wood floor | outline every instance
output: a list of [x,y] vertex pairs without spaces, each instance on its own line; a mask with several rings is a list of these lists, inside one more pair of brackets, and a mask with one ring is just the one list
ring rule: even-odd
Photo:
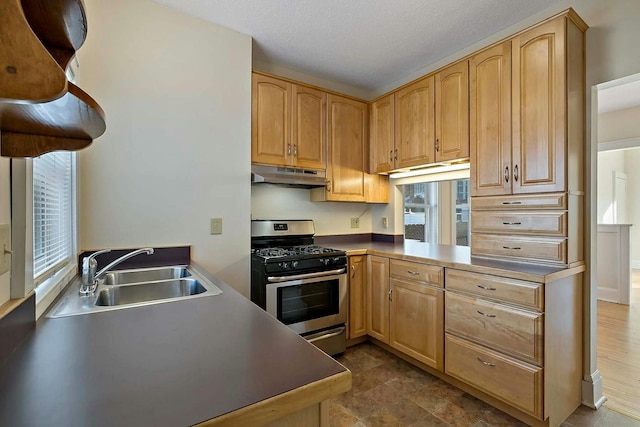
[[631,305],[629,306],[600,301],[597,304],[597,365],[602,375],[603,381],[603,394],[609,399],[604,405],[610,409],[628,414],[640,420],[640,270],[632,270],[632,278]]

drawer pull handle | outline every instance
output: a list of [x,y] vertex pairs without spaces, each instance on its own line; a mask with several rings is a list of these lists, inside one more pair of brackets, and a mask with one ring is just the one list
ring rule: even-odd
[[514,250],[521,250],[521,247],[515,247],[503,246],[503,249]]
[[407,270],[407,274],[408,273],[415,276],[420,275],[420,272],[412,271],[411,270]]
[[484,290],[493,291],[497,290],[496,288],[490,287],[486,287],[481,285],[477,285],[477,287]]
[[519,222],[503,222],[503,225],[520,225],[523,223]]
[[497,366],[493,363],[487,362],[482,360],[481,358],[477,357],[477,360],[484,365],[490,367],[494,367]]
[[392,295],[393,288],[392,290],[391,288],[388,292],[388,300],[391,302],[393,302]]
[[503,205],[519,205],[523,203],[520,201],[505,201],[507,202],[502,202]]
[[495,318],[496,316],[497,315],[491,314],[487,314],[480,311],[477,311],[477,313],[483,316],[491,318]]

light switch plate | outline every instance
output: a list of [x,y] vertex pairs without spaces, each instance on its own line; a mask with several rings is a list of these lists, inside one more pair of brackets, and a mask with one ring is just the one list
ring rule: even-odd
[[388,219],[387,217],[383,217],[382,220],[382,224],[383,228],[388,228]]
[[218,235],[222,234],[222,218],[211,218],[211,222],[210,233],[212,235]]
[[7,224],[2,224],[0,227],[0,275],[10,270],[11,262],[11,253],[6,251],[11,251],[10,226]]

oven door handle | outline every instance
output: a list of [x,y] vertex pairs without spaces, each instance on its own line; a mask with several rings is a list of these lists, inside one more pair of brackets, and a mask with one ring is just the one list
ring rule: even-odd
[[322,339],[326,339],[334,337],[340,335],[344,333],[346,329],[344,326],[333,330],[328,333],[317,336],[306,340],[310,343],[321,340]]
[[301,274],[297,275],[285,276],[268,276],[267,279],[270,282],[274,282],[276,283],[311,278],[327,276],[346,273],[346,268],[342,268],[340,269],[333,270],[311,273]]

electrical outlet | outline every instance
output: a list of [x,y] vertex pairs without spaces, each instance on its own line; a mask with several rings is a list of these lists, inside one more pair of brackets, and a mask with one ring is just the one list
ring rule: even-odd
[[382,224],[383,228],[388,228],[388,218],[386,217],[382,217]]
[[351,228],[359,228],[359,218],[351,218]]
[[210,234],[213,235],[218,235],[222,234],[222,218],[211,218],[210,230]]

